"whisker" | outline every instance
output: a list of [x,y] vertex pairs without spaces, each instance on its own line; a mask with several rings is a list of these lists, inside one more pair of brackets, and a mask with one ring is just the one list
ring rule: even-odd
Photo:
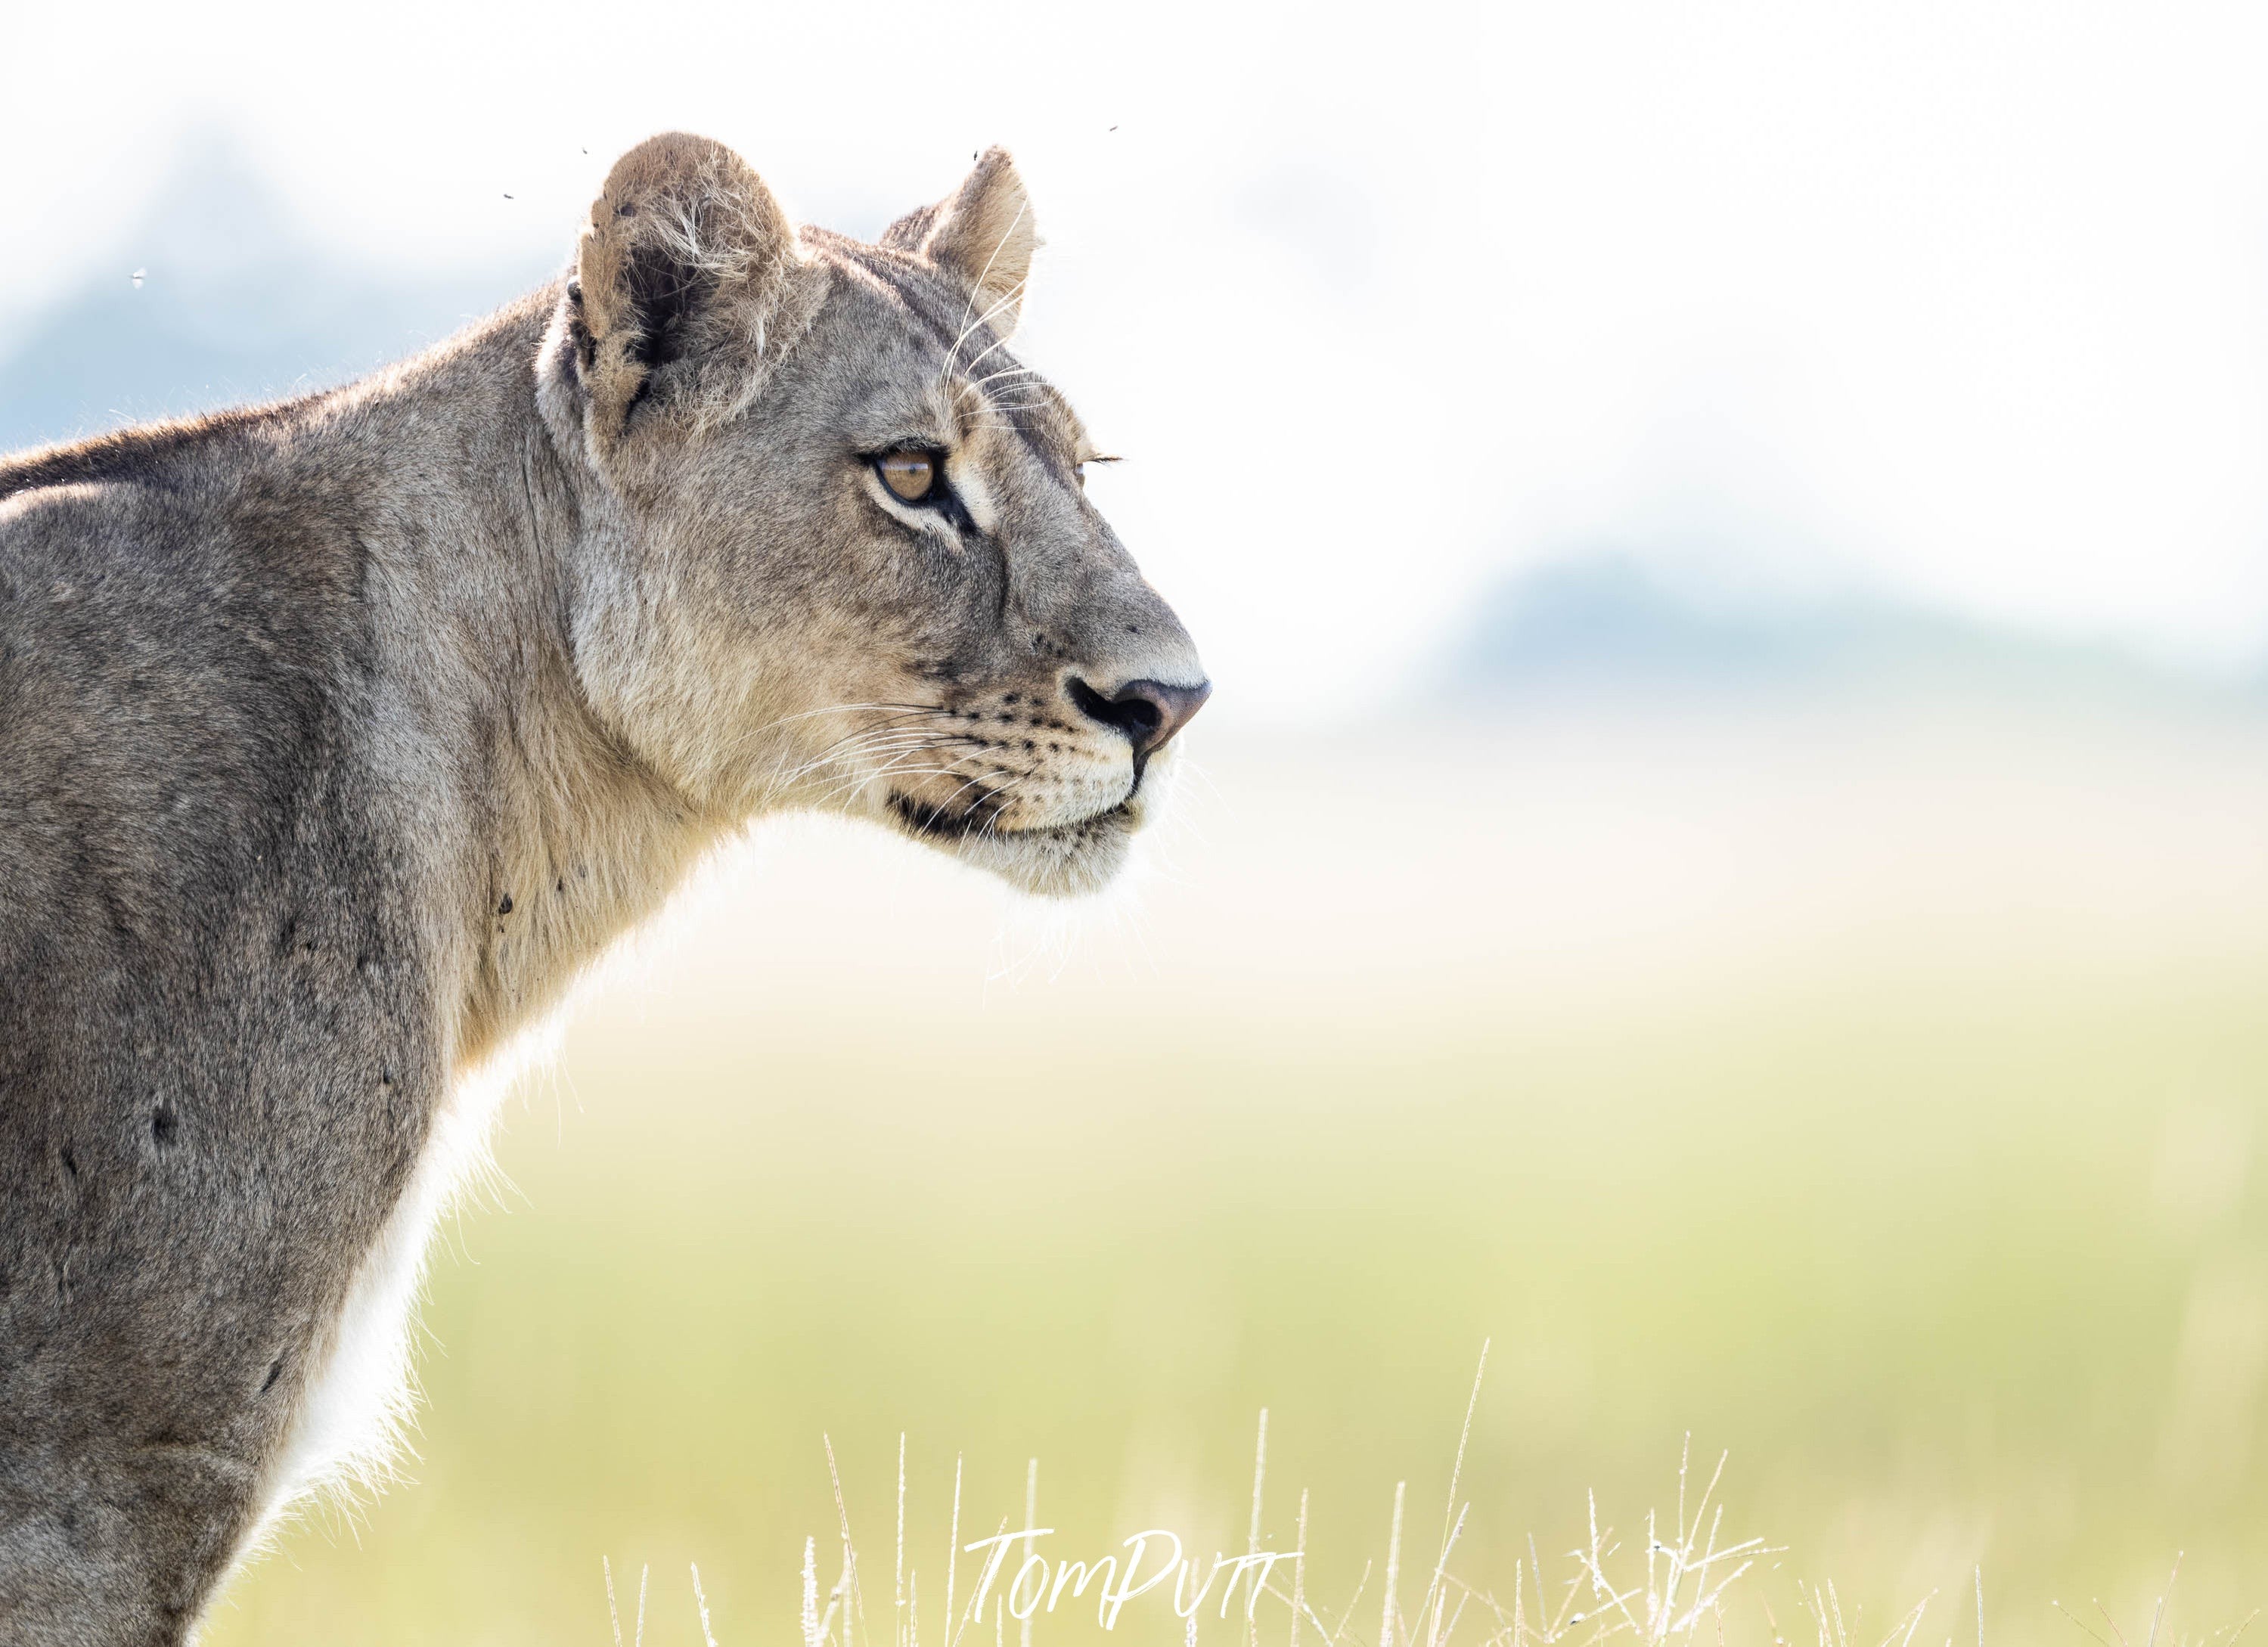
[[[995,262],[1027,211],[1029,203],[1027,200],[1020,203],[1017,213],[998,239],[976,280],[972,285],[964,310],[964,321],[981,292]],[[1020,279],[1012,284],[1007,293],[976,320],[965,324],[947,356],[949,362],[957,353],[961,342],[976,326],[987,323],[999,308],[1019,298],[1026,283]]]

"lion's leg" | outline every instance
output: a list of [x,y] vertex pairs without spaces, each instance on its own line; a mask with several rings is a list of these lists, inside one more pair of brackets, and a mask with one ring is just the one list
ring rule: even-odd
[[339,1440],[368,1428],[350,1422],[363,1406],[381,1420],[400,1369],[421,1218],[387,1220],[408,1228],[401,1241],[277,1245],[243,1202],[197,1207],[186,1198],[151,1223],[178,1239],[137,1239],[138,1219],[115,1219],[92,1240],[54,1247],[24,1268],[53,1280],[0,1298],[0,1644],[26,1647],[167,1647],[184,1641],[239,1555],[289,1496],[339,1462]]
[[256,1491],[256,1472],[241,1460],[192,1444],[108,1444],[88,1449],[55,1445],[64,1437],[51,1432],[0,1450],[0,1636],[14,1647],[171,1647],[182,1643],[248,1528]]
[[[70,1278],[86,1248],[55,1267],[59,1297],[42,1329],[1,1338],[0,1380],[0,1644],[18,1647],[155,1647],[183,1642],[225,1577],[268,1520],[298,1492],[382,1455],[405,1383],[409,1317],[425,1239],[447,1189],[449,1163],[431,1152],[358,1262],[315,1266],[304,1250],[282,1272],[328,1299],[317,1307],[291,1301],[276,1267],[151,1288],[146,1280],[173,1267],[163,1247],[113,1246],[106,1269],[131,1277],[116,1288]],[[226,1210],[202,1215],[221,1231],[234,1222]]]
[[181,1112],[203,1119],[205,1091],[185,1085],[151,1105],[124,1147],[92,1117],[43,1115],[27,1103],[0,1124],[0,1157],[13,1165],[14,1193],[0,1208],[0,1642],[60,1647],[155,1647],[183,1641],[253,1526],[303,1389],[306,1354],[322,1315],[328,1264],[297,1254],[274,1226],[300,1210],[290,1197],[261,1190],[256,1154],[210,1166],[203,1152],[188,1159]]
[[[403,1199],[389,1158],[409,1158],[417,1135],[362,1158],[335,1147],[342,1124],[313,1137],[331,1157],[322,1175],[258,1140],[208,1151],[172,1173],[180,1153],[121,1159],[81,1129],[26,1194],[0,1205],[0,1643],[13,1647],[168,1647],[183,1640],[266,1517],[308,1474],[337,1417],[311,1427],[343,1364],[370,1363],[342,1333],[348,1305],[366,1290],[357,1283]],[[183,1108],[201,1120],[217,1109],[193,1088]],[[401,1281],[379,1290],[405,1312],[410,1287]],[[185,1154],[184,1128],[174,1122],[168,1147]]]

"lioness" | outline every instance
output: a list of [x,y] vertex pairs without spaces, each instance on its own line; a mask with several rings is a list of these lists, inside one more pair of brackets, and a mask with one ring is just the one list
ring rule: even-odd
[[423,356],[338,392],[0,459],[0,1638],[15,1645],[181,1642],[233,1561],[292,1496],[345,1468],[401,1399],[405,1323],[431,1224],[488,1121],[466,1080],[614,937],[656,908],[703,850],[762,812],[805,806],[868,817],[1040,893],[1077,893],[1108,879],[1152,804],[1160,755],[1210,690],[1190,640],[1081,490],[1094,451],[1064,401],[1006,351],[1037,238],[1009,156],[989,151],[951,197],[898,221],[873,245],[793,224],[743,160],[713,141],[668,134],[614,165],[564,276]]

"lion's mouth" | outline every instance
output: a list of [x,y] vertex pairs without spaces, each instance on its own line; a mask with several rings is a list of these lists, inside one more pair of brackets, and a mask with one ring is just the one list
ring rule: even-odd
[[984,829],[997,820],[998,807],[981,801],[953,811],[902,793],[893,792],[889,803],[901,819],[916,833],[940,839],[958,839]]
[[983,833],[998,839],[1027,838],[1034,840],[1066,837],[1129,812],[1134,801],[1131,794],[1112,806],[1071,821],[1035,827],[1008,828],[998,827],[1002,801],[990,793],[963,807],[948,809],[895,790],[888,798],[894,812],[916,834],[943,841],[956,840]]

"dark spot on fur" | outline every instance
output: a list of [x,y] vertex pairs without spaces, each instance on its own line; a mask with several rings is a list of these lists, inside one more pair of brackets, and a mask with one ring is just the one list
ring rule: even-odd
[[1005,697],[1004,702],[1009,705],[1014,705],[1020,702],[1020,694],[1011,693]]
[[382,1068],[379,1079],[379,1085],[382,1088],[390,1088],[394,1084],[394,1076],[390,1067]]
[[78,1176],[79,1170],[73,1151],[68,1143],[59,1149],[59,1160],[66,1173],[74,1180]]
[[167,1100],[160,1099],[152,1114],[151,1123],[151,1132],[153,1142],[160,1147],[171,1145],[178,1131],[178,1116]]
[[512,913],[514,908],[514,901],[511,895],[507,893],[502,899],[498,906],[497,912],[500,915],[507,915]]
[[1022,742],[1022,748],[1027,752],[1035,751],[1035,746],[1034,740],[1027,739]]
[[563,877],[558,879],[556,884],[556,892],[563,895],[565,886]]
[[279,1379],[284,1366],[286,1358],[285,1355],[278,1355],[272,1363],[260,1388],[260,1393],[264,1394],[272,1390]]
[[1126,626],[1127,631],[1130,635],[1138,635],[1140,631],[1138,626],[1130,623]]

